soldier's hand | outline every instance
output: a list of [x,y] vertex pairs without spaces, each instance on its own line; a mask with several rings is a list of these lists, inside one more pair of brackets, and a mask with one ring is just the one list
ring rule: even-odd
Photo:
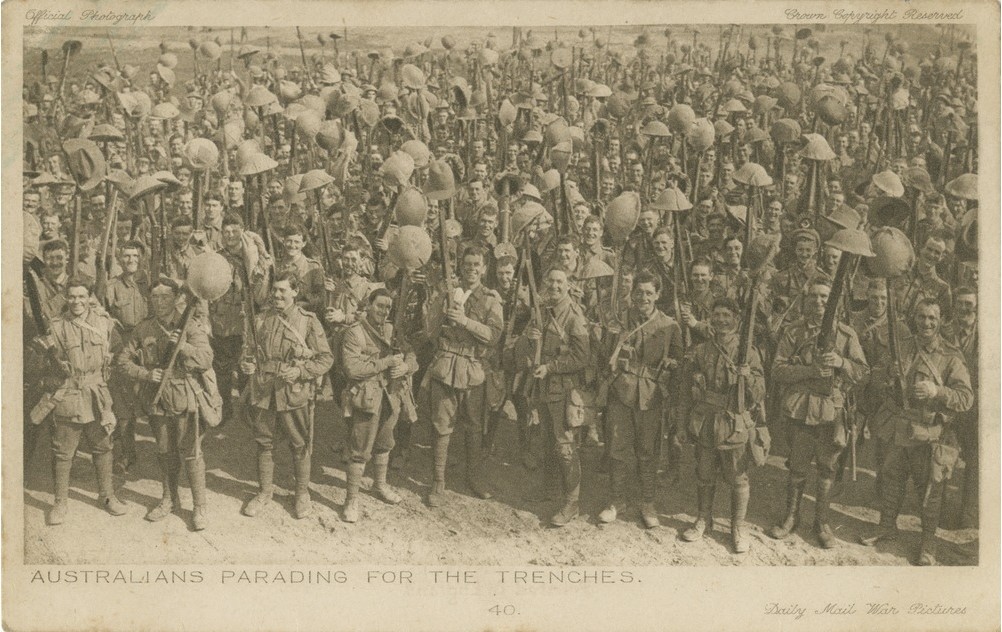
[[844,364],[844,359],[837,353],[833,351],[824,353],[821,357],[821,366],[828,368],[841,368]]
[[245,360],[240,362],[240,371],[246,375],[253,375],[256,371],[256,363],[249,361]]
[[738,376],[749,377],[751,376],[751,372],[749,364],[743,364],[736,367],[736,373]]
[[42,350],[47,351],[54,347],[54,339],[50,336],[40,336],[35,338],[35,342]]
[[324,285],[326,290],[330,292],[336,292],[338,288],[337,282],[331,277],[325,277]]
[[403,363],[392,366],[390,369],[390,378],[394,379],[403,377],[407,375],[409,367],[404,363]]
[[422,284],[426,283],[427,279],[427,275],[423,272],[422,273],[419,269],[415,269],[408,272],[410,283]]
[[465,312],[462,306],[453,303],[447,310],[447,316],[454,324],[459,325],[464,321],[466,317]]
[[338,308],[328,307],[325,312],[325,320],[330,323],[341,323],[345,322],[346,318],[344,311]]
[[537,341],[542,339],[542,332],[538,328],[533,326],[526,329],[528,339],[533,341]]
[[169,344],[176,344],[180,338],[180,334],[181,334],[180,330],[172,331],[168,337]]
[[382,238],[377,238],[379,239],[375,239],[373,243],[376,248],[382,251],[388,251],[388,244],[386,240]]
[[162,381],[163,377],[163,373],[164,373],[162,369],[156,368],[158,369],[153,369],[150,373],[149,379],[151,382],[158,383]]
[[818,377],[824,378],[828,378],[834,376],[834,369],[829,367],[821,366],[816,366]]
[[932,399],[938,395],[939,388],[935,383],[925,380],[916,383],[912,388],[912,395],[915,399],[922,400]]
[[535,368],[533,372],[533,377],[539,379],[545,379],[549,373],[548,365],[544,364]]
[[278,375],[280,379],[286,382],[293,382],[297,380],[301,377],[301,371],[300,367],[291,366],[281,369]]

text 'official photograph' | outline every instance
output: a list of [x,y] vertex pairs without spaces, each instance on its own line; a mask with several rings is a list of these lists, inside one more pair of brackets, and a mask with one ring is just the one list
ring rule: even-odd
[[356,564],[558,566],[977,565],[979,561],[978,114],[975,28],[961,25],[729,25],[605,27],[263,27],[25,26],[23,56],[23,366],[24,562],[28,564]]

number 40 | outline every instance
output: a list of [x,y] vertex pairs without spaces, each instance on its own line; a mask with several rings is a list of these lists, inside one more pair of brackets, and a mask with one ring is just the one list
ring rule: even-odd
[[490,608],[489,612],[497,616],[504,615],[510,616],[517,614],[515,606],[511,604],[502,605],[498,604]]

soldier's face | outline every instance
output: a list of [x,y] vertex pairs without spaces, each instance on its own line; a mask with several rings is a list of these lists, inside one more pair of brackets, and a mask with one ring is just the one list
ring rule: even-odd
[[159,319],[165,321],[170,320],[175,308],[175,304],[173,292],[162,287],[151,294],[151,304],[155,316]]
[[173,227],[172,232],[172,238],[176,247],[182,247],[191,237],[193,230],[192,226],[181,225]]
[[776,202],[770,203],[766,210],[765,217],[766,223],[773,227],[778,222],[782,214],[782,204],[777,201]]
[[23,207],[26,212],[34,213],[40,207],[40,196],[36,193],[26,193],[23,198]]
[[561,265],[573,270],[576,266],[577,260],[577,252],[573,245],[568,243],[563,243],[558,246],[557,253],[557,257]]
[[191,217],[193,213],[193,199],[191,194],[184,194],[179,199],[179,212],[183,215]]
[[924,262],[931,266],[937,265],[942,259],[945,253],[945,245],[937,240],[929,239],[923,247],[921,252],[921,256]]
[[690,275],[692,285],[694,290],[702,292],[708,290],[712,277],[712,275],[708,266],[702,265],[697,265],[692,268]]
[[652,211],[646,211],[641,214],[639,222],[643,230],[649,234],[655,230],[658,224],[658,216],[656,212]]
[[670,261],[673,255],[673,244],[671,238],[666,233],[660,233],[653,239],[653,250],[656,256],[663,261],[667,262]]
[[954,308],[958,318],[965,322],[971,322],[976,315],[977,311],[977,294],[962,294],[957,296],[954,302]]
[[239,182],[231,182],[227,187],[228,195],[231,203],[238,203],[242,202],[243,194],[243,184]]
[[486,239],[494,235],[494,233],[498,225],[498,220],[496,216],[490,215],[483,215],[480,219],[479,224],[480,234],[482,238]]
[[223,206],[220,200],[208,200],[206,208],[207,212],[206,217],[208,219],[215,219],[221,217],[223,210]]
[[284,187],[281,181],[274,180],[269,183],[268,188],[269,195],[273,199],[278,199],[282,197],[284,191]]
[[587,206],[582,204],[574,207],[574,219],[576,224],[580,227],[582,227],[585,219],[591,215],[590,210]]
[[60,226],[60,218],[56,215],[47,215],[42,218],[41,225],[44,233],[50,238],[55,238],[58,234]]
[[238,248],[241,244],[243,228],[236,224],[230,224],[223,227],[222,236],[223,245],[228,248]]
[[341,265],[344,272],[349,276],[357,273],[360,267],[361,261],[361,256],[359,252],[350,250],[343,253],[341,257]]
[[71,314],[76,317],[81,315],[86,312],[90,297],[90,293],[86,287],[80,286],[74,286],[67,289],[67,303]]
[[496,278],[499,288],[507,290],[513,283],[515,275],[515,268],[513,264],[505,264],[498,267],[496,271]]
[[654,283],[640,283],[633,289],[631,294],[634,308],[641,314],[649,314],[654,308],[658,299],[660,298],[660,293],[655,287]]
[[710,240],[719,242],[723,238],[725,231],[724,223],[719,219],[715,219],[707,222],[707,231]]
[[464,281],[468,286],[476,285],[480,282],[485,270],[485,264],[483,258],[479,255],[468,255],[463,257],[461,265],[461,274]]
[[44,253],[44,262],[49,272],[56,276],[62,273],[65,269],[67,258],[67,253],[65,249],[60,248]]
[[391,297],[387,296],[379,296],[370,302],[366,310],[369,322],[375,325],[382,325],[386,320],[391,312],[393,301]]
[[292,288],[288,280],[281,280],[274,283],[271,294],[272,302],[273,306],[279,310],[283,310],[291,307],[298,293],[297,291]]
[[814,260],[817,253],[817,249],[813,241],[805,240],[800,240],[795,246],[795,255],[797,260],[801,265],[806,264]]
[[288,255],[292,258],[298,257],[301,253],[304,246],[304,240],[302,235],[296,234],[291,234],[286,236],[283,242]]
[[886,291],[882,288],[876,288],[868,292],[868,306],[871,316],[878,317],[885,313],[887,306],[887,298]]
[[830,294],[830,287],[823,285],[814,285],[807,293],[804,300],[804,305],[805,311],[815,316],[822,316]]
[[129,248],[124,250],[123,250],[120,258],[122,269],[129,274],[137,272],[140,260],[140,255],[138,250],[134,248]]
[[915,324],[915,333],[921,339],[926,340],[930,340],[938,333],[940,325],[940,309],[938,305],[921,305],[918,308],[914,318]]
[[599,242],[602,237],[603,230],[601,222],[591,221],[585,223],[583,227],[582,235],[584,243],[589,246]]
[[725,245],[725,255],[727,263],[734,265],[739,265],[743,254],[743,246],[742,242],[736,239],[732,239]]
[[545,281],[547,295],[552,302],[559,301],[568,296],[569,286],[567,275],[563,270],[551,270],[547,275]]
[[825,249],[825,253],[824,256],[826,268],[833,271],[837,266],[841,255],[841,251],[831,247]]
[[737,324],[737,316],[729,307],[719,306],[713,309],[710,318],[710,324],[714,331],[718,333],[728,333],[736,330]]
[[607,197],[611,195],[614,189],[615,185],[615,179],[613,178],[607,177],[603,179],[601,185],[601,193],[603,197]]

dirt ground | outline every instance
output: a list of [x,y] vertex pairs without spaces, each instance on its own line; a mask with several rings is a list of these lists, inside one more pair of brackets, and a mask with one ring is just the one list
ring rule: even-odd
[[[582,516],[562,530],[546,526],[557,506],[528,501],[542,482],[542,470],[529,471],[520,463],[514,424],[503,424],[490,466],[495,497],[486,501],[473,498],[463,482],[460,452],[450,458],[447,507],[431,509],[425,503],[432,467],[428,427],[420,423],[414,428],[412,455],[400,470],[391,471],[390,481],[403,495],[402,503],[392,507],[365,493],[361,499],[362,519],[353,526],[340,521],[345,492],[345,472],[336,455],[345,430],[330,417],[330,404],[319,404],[312,488],[315,513],[309,520],[293,518],[291,454],[277,449],[275,502],[254,519],[243,516],[239,510],[257,491],[254,441],[247,426],[237,419],[205,435],[210,528],[201,532],[190,531],[191,501],[189,488],[181,488],[183,511],[155,524],[143,520],[144,513],[158,502],[161,490],[153,440],[146,423],[140,423],[139,462],[127,478],[117,477],[120,498],[129,505],[129,514],[114,518],[95,506],[96,490],[89,454],[78,454],[72,475],[69,518],[61,527],[45,526],[45,514],[52,501],[48,434],[42,435],[25,483],[25,562],[31,564],[137,563],[142,564],[325,564],[370,563],[430,565],[672,565],[701,566],[750,565],[907,565],[918,547],[921,532],[912,488],[899,523],[904,535],[898,541],[868,548],[855,543],[879,518],[872,499],[874,483],[869,445],[862,448],[858,481],[840,484],[832,509],[832,526],[842,545],[830,551],[820,549],[810,527],[814,508],[810,484],[803,519],[807,526],[785,541],[773,541],[764,532],[783,512],[785,500],[785,459],[778,454],[752,473],[752,498],[748,516],[752,545],[747,555],[733,555],[730,548],[729,494],[722,485],[717,491],[713,535],[695,543],[684,543],[678,535],[693,521],[696,508],[692,447],[685,448],[680,482],[662,481],[657,505],[663,526],[652,530],[643,529],[636,511],[607,526],[596,520],[607,499],[608,476],[596,472],[602,448],[591,446],[583,449]],[[978,562],[978,532],[939,530],[939,563],[966,566]],[[958,494],[951,484],[943,515],[955,510]]]

